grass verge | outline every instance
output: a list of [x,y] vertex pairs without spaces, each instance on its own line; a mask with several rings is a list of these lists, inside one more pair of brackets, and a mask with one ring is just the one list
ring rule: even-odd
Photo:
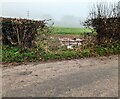
[[5,62],[9,63],[12,62],[34,62],[39,61],[56,60],[73,59],[85,57],[98,56],[103,56],[112,55],[119,54],[120,52],[120,44],[113,44],[106,47],[104,46],[100,46],[90,47],[78,50],[63,50],[56,52],[58,51],[54,52],[45,52],[44,49],[40,48],[33,48],[28,50],[24,52],[20,52],[20,49],[17,47],[3,46],[2,49],[2,61]]

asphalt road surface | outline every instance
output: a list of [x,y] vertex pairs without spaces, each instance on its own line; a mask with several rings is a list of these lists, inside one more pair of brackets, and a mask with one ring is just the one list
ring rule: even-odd
[[116,55],[107,57],[92,58],[88,58],[71,60],[43,63],[30,63],[26,65],[21,65],[13,67],[10,67],[3,69],[2,76],[2,82],[3,80],[2,87],[2,96],[5,97],[117,97],[118,95],[118,57],[119,56]]

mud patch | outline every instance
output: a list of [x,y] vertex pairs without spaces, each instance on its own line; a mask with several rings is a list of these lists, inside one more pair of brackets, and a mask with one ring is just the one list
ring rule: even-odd
[[29,75],[33,72],[31,71],[23,71],[16,74],[20,75]]

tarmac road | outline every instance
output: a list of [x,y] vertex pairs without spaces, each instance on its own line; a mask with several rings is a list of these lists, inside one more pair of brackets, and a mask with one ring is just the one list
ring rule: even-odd
[[119,56],[115,55],[113,56],[105,57],[93,58],[89,58],[70,60],[62,61],[58,62],[40,63],[36,64],[34,63],[30,63],[26,65],[21,65],[14,67],[10,67],[3,70],[3,74],[2,78],[3,82],[2,87],[3,90],[2,95],[4,97],[117,97],[118,95],[118,57]]

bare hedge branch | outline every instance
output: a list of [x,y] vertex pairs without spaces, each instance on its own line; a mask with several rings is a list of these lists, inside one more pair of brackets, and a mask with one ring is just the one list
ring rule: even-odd
[[90,13],[90,15],[86,22],[85,21],[85,26],[90,27],[90,26],[94,28],[96,30],[97,34],[97,40],[98,44],[104,43],[108,44],[107,43],[115,42],[119,42],[120,38],[120,2],[112,4],[103,3],[99,3],[95,5],[94,6]]

